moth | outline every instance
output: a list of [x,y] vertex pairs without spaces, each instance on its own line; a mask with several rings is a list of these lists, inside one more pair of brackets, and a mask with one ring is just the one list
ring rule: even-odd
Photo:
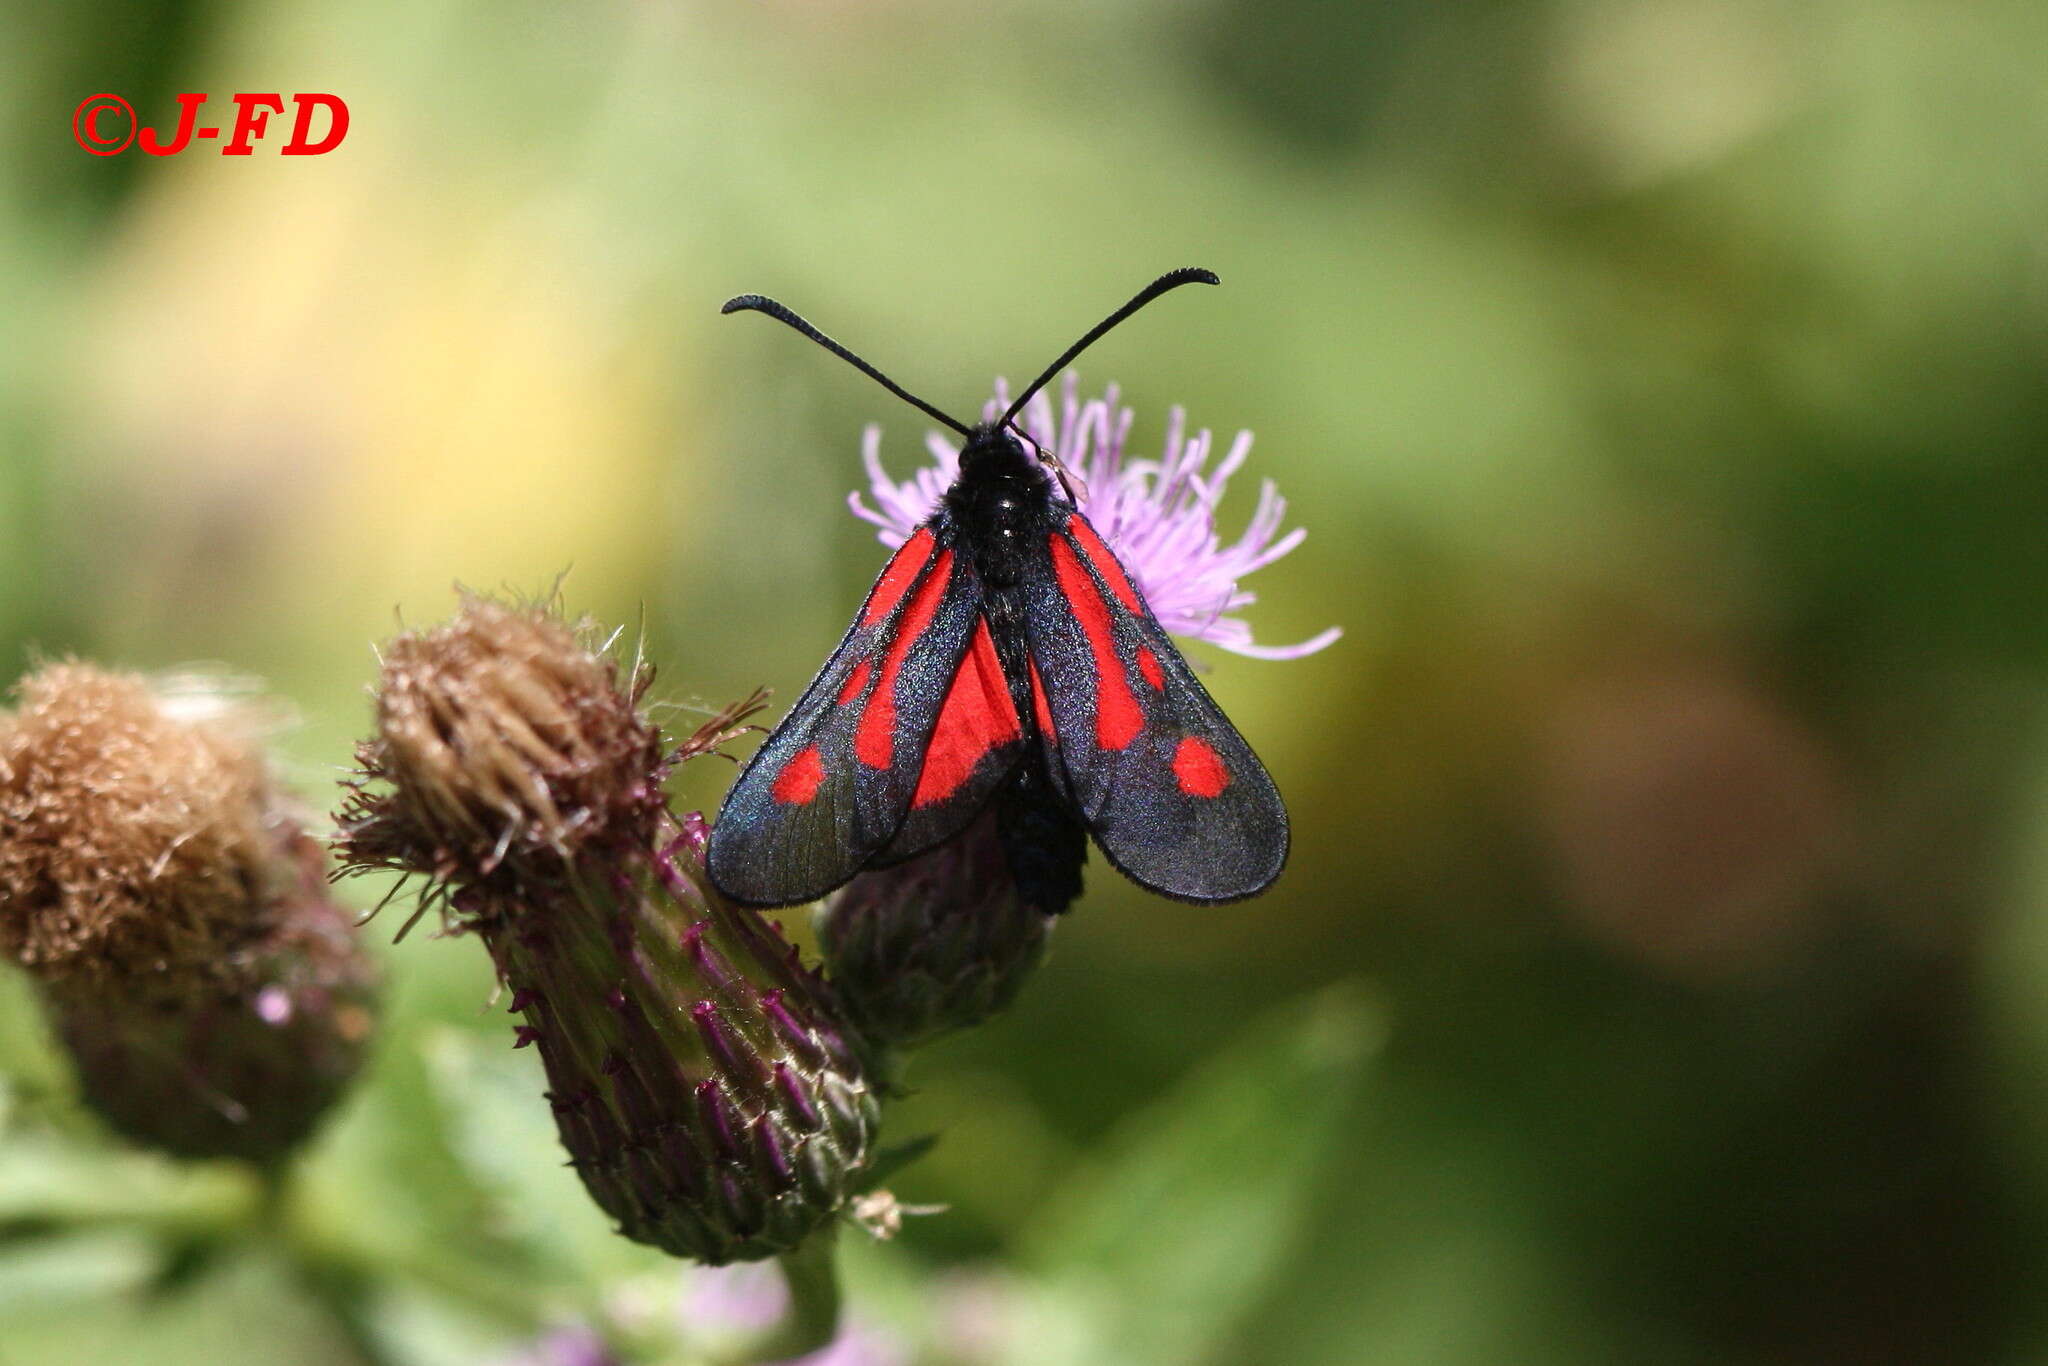
[[835,651],[738,776],[710,833],[708,875],[730,899],[766,908],[817,899],[862,871],[910,859],[955,837],[992,804],[1010,865],[1026,903],[1057,913],[1078,894],[1088,835],[1116,869],[1152,892],[1198,904],[1234,901],[1262,892],[1280,875],[1290,844],[1286,809],[1264,766],[1208,694],[1147,606],[1142,593],[1079,508],[1071,476],[1014,423],[1029,399],[1093,342],[1160,295],[1187,283],[1219,284],[1213,272],[1182,268],[1159,277],[1068,348],[994,421],[965,425],[907,391],[780,303],[751,293],[728,300],[721,312],[760,311],[797,330],[963,437],[958,476],[933,514],[890,558]]

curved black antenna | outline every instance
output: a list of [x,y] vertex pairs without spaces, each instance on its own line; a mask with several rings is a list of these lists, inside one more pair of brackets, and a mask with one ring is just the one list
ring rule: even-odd
[[1221,284],[1214,272],[1198,268],[1183,268],[1166,273],[1149,284],[1128,302],[1106,318],[1071,346],[1055,361],[1016,399],[998,422],[997,427],[1008,425],[1029,399],[1090,345],[1141,308],[1162,294],[1187,283]]
[[728,299],[720,310],[722,315],[747,310],[761,312],[786,324],[851,364],[895,395],[964,436],[971,434],[969,428],[901,387],[863,359],[821,332],[806,320],[775,300],[756,294],[744,294]]

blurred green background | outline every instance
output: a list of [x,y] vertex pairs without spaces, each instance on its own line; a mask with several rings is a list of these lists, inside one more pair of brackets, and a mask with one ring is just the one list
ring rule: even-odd
[[[779,328],[716,314],[741,289],[783,297],[942,407],[970,409],[997,373],[1020,379],[1156,271],[1200,263],[1226,283],[1160,303],[1083,359],[1084,386],[1121,381],[1149,452],[1173,403],[1225,436],[1247,426],[1310,539],[1251,583],[1262,640],[1347,629],[1334,649],[1284,665],[1192,651],[1291,801],[1297,844],[1281,885],[1253,904],[1202,911],[1145,897],[1102,867],[1014,1012],[919,1056],[894,1132],[945,1137],[894,1189],[951,1210],[851,1256],[858,1307],[923,1360],[1165,1363],[2048,1362],[2048,611],[2048,8],[2015,0],[1588,0],[755,4],[118,0],[15,7],[0,54],[0,646],[10,676],[40,651],[151,669],[210,659],[264,678],[299,709],[288,761],[315,810],[367,724],[373,640],[448,613],[454,585],[564,588],[570,606],[643,630],[668,700],[719,704],[765,682],[790,698],[834,641],[884,554],[842,507],[869,419],[899,474],[921,462],[923,419]],[[533,1324],[675,1275],[606,1237],[564,1173],[474,942],[419,939],[390,951],[394,1004],[375,1070],[308,1162],[308,1224],[359,1246],[394,1361],[502,1360]],[[14,1103],[0,1160],[0,1361],[336,1361],[352,1352],[261,1247],[192,1260],[174,1236],[240,1207],[232,1179],[127,1157],[62,1103],[67,1080],[10,978],[0,1050]],[[332,155],[168,158],[86,156],[66,134],[77,101],[107,89],[165,124],[180,90],[334,91],[354,120]],[[714,806],[731,770],[707,761],[678,780],[689,803]]]

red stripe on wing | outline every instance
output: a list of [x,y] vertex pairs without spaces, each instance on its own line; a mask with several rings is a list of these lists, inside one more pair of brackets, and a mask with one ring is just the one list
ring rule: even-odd
[[944,697],[912,801],[913,809],[947,800],[965,784],[982,758],[993,750],[1021,737],[1021,726],[1007,689],[1007,685],[986,619],[977,622],[971,644]]
[[1141,613],[1140,602],[1136,592],[1116,557],[1099,538],[1085,518],[1077,515],[1068,520],[1068,528],[1080,545],[1090,564],[1128,610],[1134,614]]
[[908,592],[928,558],[935,539],[929,530],[920,529],[892,556],[872,591],[861,618],[861,625],[866,626],[886,618]]
[[[1095,583],[1062,535],[1056,532],[1048,538],[1058,585],[1070,610],[1083,629],[1093,658],[1096,676],[1096,739],[1099,750],[1123,750],[1144,729],[1144,718],[1116,652],[1109,609]],[[1077,516],[1069,526],[1086,527]]]
[[[857,724],[854,745],[857,758],[869,767],[886,768],[892,766],[894,750],[896,679],[909,653],[934,620],[950,582],[953,551],[940,552],[888,641],[876,687]],[[901,551],[875,592],[878,601],[904,555]]]
[[1137,652],[1137,660],[1139,669],[1146,682],[1156,691],[1163,690],[1165,685],[1163,668],[1156,655],[1149,647],[1140,645]]

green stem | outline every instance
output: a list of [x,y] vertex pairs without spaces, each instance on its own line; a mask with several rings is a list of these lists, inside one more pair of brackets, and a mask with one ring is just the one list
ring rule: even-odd
[[793,1251],[779,1258],[790,1292],[790,1305],[783,1321],[771,1337],[757,1348],[755,1359],[767,1362],[785,1361],[814,1353],[829,1345],[837,1337],[842,1296],[835,1261],[837,1225],[828,1223]]

